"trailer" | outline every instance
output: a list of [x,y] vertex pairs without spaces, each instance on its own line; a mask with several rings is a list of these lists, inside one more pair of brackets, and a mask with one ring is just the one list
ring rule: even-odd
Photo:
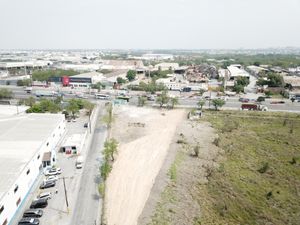
[[58,96],[58,93],[54,91],[44,90],[37,90],[35,93],[36,97],[54,97]]
[[261,111],[267,111],[268,109],[265,105],[250,103],[245,103],[241,105],[241,110],[246,110]]

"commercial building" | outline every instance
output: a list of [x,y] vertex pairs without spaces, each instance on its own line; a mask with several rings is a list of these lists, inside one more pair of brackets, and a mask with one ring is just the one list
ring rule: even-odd
[[55,153],[55,149],[62,137],[65,131],[65,119],[63,114],[23,114],[21,115],[4,115],[0,116],[0,224],[3,225],[9,224],[18,209],[25,200],[33,185],[43,170],[43,167],[54,165],[56,160]]

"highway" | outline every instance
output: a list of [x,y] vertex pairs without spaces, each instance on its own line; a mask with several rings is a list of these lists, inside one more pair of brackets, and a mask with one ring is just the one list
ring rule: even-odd
[[[285,103],[283,104],[271,104],[272,101],[276,101],[276,99],[266,99],[262,104],[267,106],[269,111],[279,111],[296,112],[300,112],[300,103],[296,102],[292,103],[290,99],[284,99]],[[180,96],[179,99],[179,106],[188,108],[197,107],[197,103],[201,97],[197,96],[191,98]],[[9,86],[1,86],[10,89],[13,91],[15,98],[20,99],[29,98],[27,97],[34,96],[35,98],[34,94],[28,94],[25,92],[23,87]],[[238,110],[242,107],[238,97],[228,97],[226,104],[221,108],[226,109],[234,109]],[[138,92],[132,92],[132,97],[130,100],[131,105],[138,105]],[[61,90],[61,92],[64,93],[64,98],[67,99],[76,97],[75,94],[70,94],[70,89]],[[85,95],[90,99],[95,99],[93,95]],[[206,101],[205,108],[209,108],[209,101]],[[147,104],[150,105],[154,104],[156,102],[148,101]],[[41,90],[46,90],[43,88],[38,88]],[[214,107],[211,104],[210,107]],[[50,88],[45,89],[47,90]]]

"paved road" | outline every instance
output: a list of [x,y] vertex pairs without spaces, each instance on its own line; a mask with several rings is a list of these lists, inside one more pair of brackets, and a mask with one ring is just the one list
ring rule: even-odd
[[99,195],[98,189],[98,185],[100,182],[99,168],[102,161],[102,152],[103,146],[106,136],[106,130],[105,126],[101,123],[101,119],[103,115],[103,110],[99,113],[99,117],[97,120],[96,128],[93,137],[91,145],[87,153],[79,188],[79,191],[72,218],[71,223],[73,225],[95,225],[101,212],[101,206],[102,201]]

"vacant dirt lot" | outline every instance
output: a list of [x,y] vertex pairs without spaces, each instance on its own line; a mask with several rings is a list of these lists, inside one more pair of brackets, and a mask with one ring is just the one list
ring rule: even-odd
[[164,111],[147,108],[139,108],[126,106],[115,107],[116,120],[113,127],[113,137],[119,141],[119,153],[113,167],[113,169],[107,181],[106,196],[106,220],[108,225],[132,225],[137,224],[138,217],[141,213],[148,198],[156,177],[163,163],[168,151],[171,142],[176,130],[177,125],[183,120],[185,113],[183,110],[178,110]]

